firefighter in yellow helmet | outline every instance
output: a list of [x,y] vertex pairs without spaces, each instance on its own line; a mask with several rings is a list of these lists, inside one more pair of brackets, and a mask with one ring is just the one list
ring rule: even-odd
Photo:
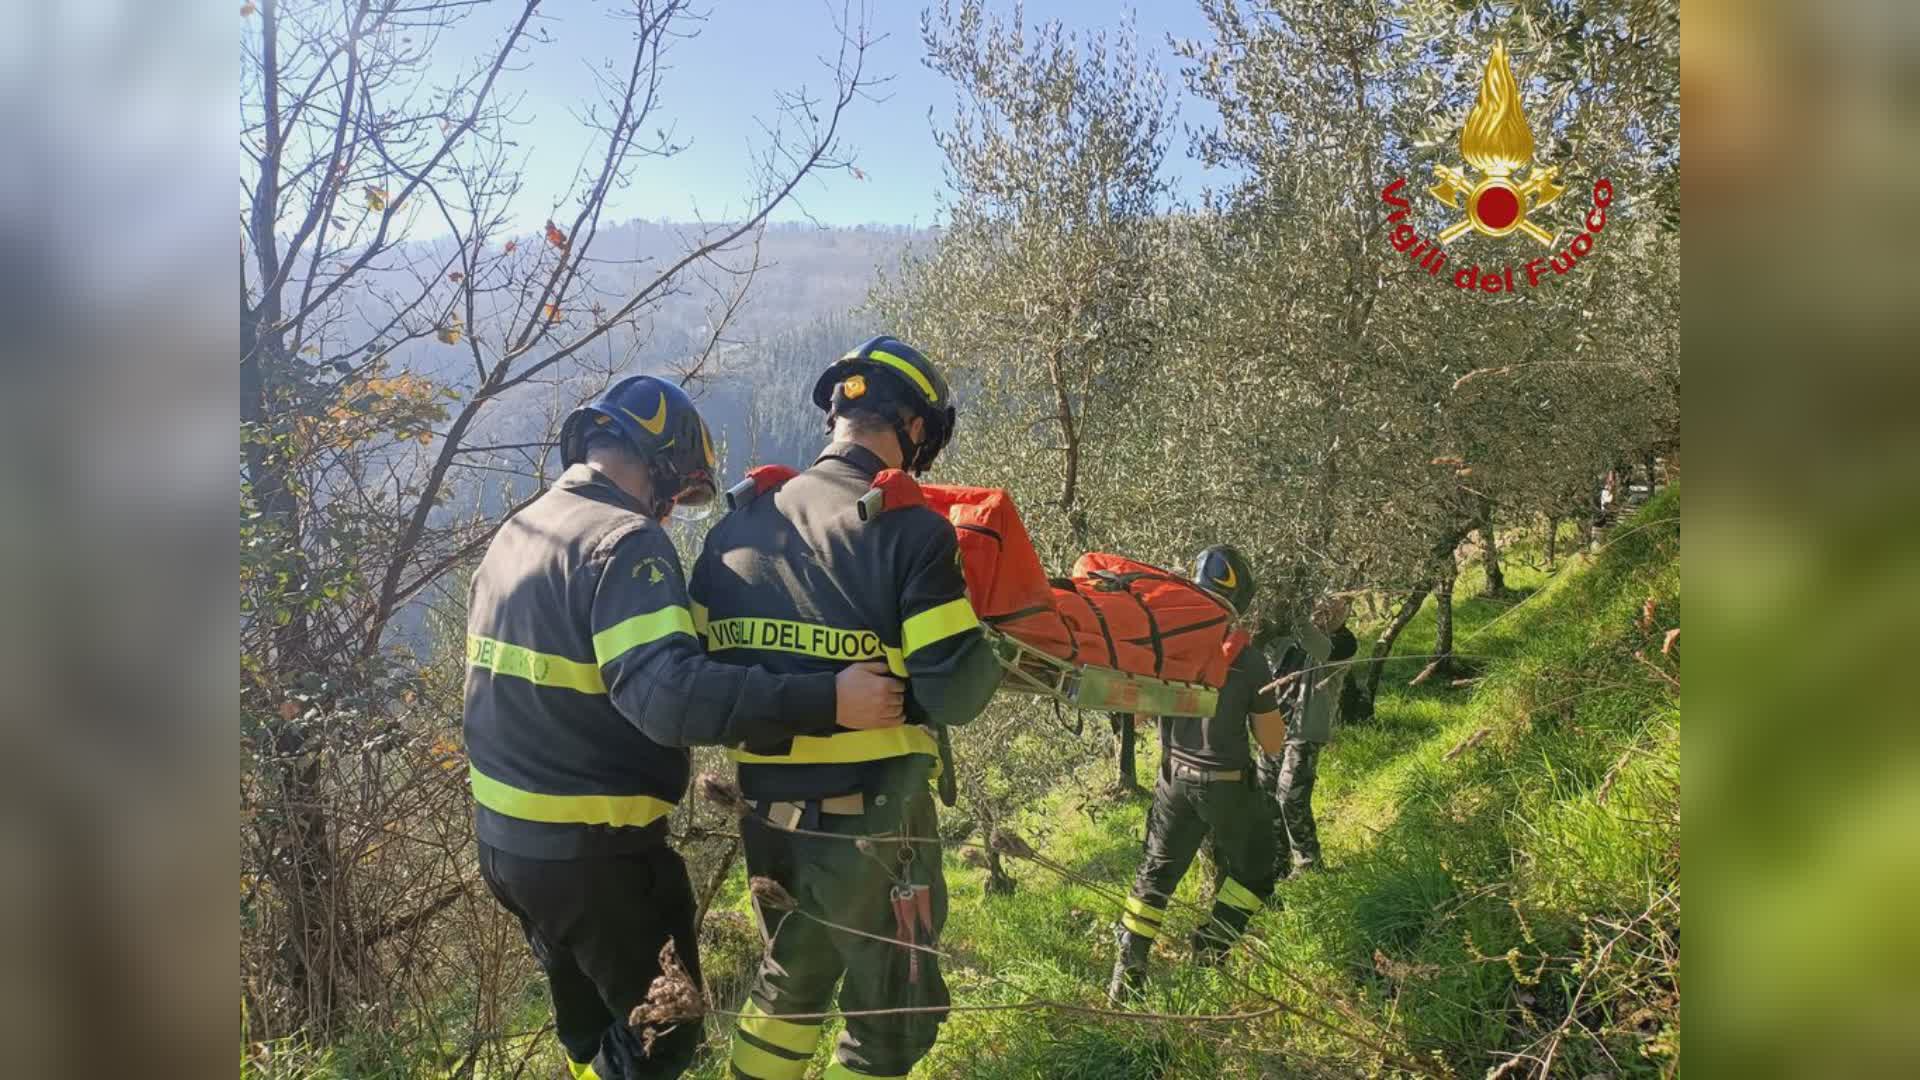
[[759,906],[767,949],[732,1047],[732,1073],[755,1080],[800,1080],[833,997],[847,1016],[827,1077],[902,1077],[933,1047],[944,1012],[860,1017],[867,1010],[950,1003],[936,957],[895,944],[896,937],[929,947],[945,921],[946,897],[935,809],[927,787],[937,756],[936,726],[967,723],[987,704],[1001,672],[964,592],[954,531],[943,516],[917,505],[863,519],[857,505],[883,469],[926,470],[952,433],[955,416],[948,385],[931,362],[904,342],[881,336],[850,352],[821,375],[812,400],[827,412],[831,441],[810,468],[735,509],[714,527],[691,580],[694,600],[704,606],[706,643],[714,658],[786,672],[831,672],[862,660],[881,659],[909,682],[904,727],[797,737],[778,749],[737,753],[740,787],[751,808],[742,830],[749,872],[782,884],[806,912],[861,933],[829,929],[814,919]]

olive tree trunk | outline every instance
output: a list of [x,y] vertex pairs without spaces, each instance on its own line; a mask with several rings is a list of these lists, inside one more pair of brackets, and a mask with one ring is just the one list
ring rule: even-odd
[[1417,686],[1437,676],[1443,677],[1453,672],[1453,594],[1457,573],[1457,568],[1450,560],[1433,590],[1436,607],[1436,635],[1431,661],[1409,684]]
[[1376,639],[1367,666],[1365,678],[1365,707],[1370,714],[1386,661],[1389,657],[1399,636],[1417,614],[1431,589],[1431,584],[1423,583],[1405,597],[1391,621]]
[[1483,595],[1490,597],[1502,597],[1510,593],[1500,564],[1490,502],[1483,501],[1477,527],[1482,543],[1482,557],[1485,576]]

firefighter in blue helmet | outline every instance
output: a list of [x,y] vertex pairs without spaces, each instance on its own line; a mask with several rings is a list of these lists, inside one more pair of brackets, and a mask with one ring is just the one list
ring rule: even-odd
[[[704,607],[708,646],[715,658],[786,672],[831,672],[859,659],[880,658],[909,681],[905,726],[797,737],[781,747],[738,752],[739,784],[750,808],[742,830],[749,873],[778,881],[806,915],[757,906],[768,947],[732,1046],[732,1073],[757,1080],[800,1080],[836,991],[846,1021],[827,1077],[903,1077],[933,1047],[949,998],[931,946],[945,920],[946,898],[936,815],[927,785],[939,754],[939,727],[968,722],[985,706],[1001,672],[965,594],[954,529],[942,516],[920,505],[863,518],[858,505],[883,469],[926,470],[952,435],[955,416],[950,388],[933,363],[906,343],[881,336],[849,352],[819,377],[812,401],[827,412],[831,441],[810,468],[735,509],[713,529],[691,580],[694,600]],[[931,1010],[873,1017],[861,1013],[915,1005]]]
[[[1210,919],[1196,931],[1192,945],[1202,960],[1218,959],[1244,930],[1250,917],[1274,890],[1272,824],[1256,781],[1249,734],[1269,753],[1281,749],[1286,726],[1272,691],[1266,688],[1271,673],[1258,648],[1245,647],[1231,666],[1211,718],[1165,717],[1160,722],[1162,761],[1147,822],[1145,855],[1117,930],[1118,955],[1108,990],[1110,1001],[1121,1003],[1144,987],[1152,945],[1159,937],[1170,900],[1203,841],[1212,833],[1218,870]],[[1223,598],[1238,613],[1244,614],[1256,590],[1251,567],[1236,549],[1223,545],[1208,548],[1198,556],[1192,580]]]
[[464,724],[482,875],[499,902],[518,919],[551,985],[557,1032],[575,1077],[678,1076],[702,1040],[699,1024],[682,1024],[647,1049],[625,1021],[660,972],[659,955],[669,939],[692,977],[699,978],[693,899],[684,864],[666,842],[666,817],[687,789],[692,744],[734,744],[764,751],[799,737],[856,727],[881,736],[901,723],[903,685],[876,664],[836,671],[780,673],[708,660],[698,641],[677,554],[661,525],[677,506],[703,505],[715,495],[715,456],[707,428],[678,386],[642,375],[625,380],[566,420],[561,439],[562,474],[552,487],[500,527],[473,579],[469,610]]

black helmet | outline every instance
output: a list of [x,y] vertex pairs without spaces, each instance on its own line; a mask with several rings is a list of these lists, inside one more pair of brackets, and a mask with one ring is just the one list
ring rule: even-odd
[[[828,411],[829,423],[850,405],[865,406],[892,421],[905,458],[904,466],[912,473],[924,473],[952,437],[956,418],[949,386],[933,363],[911,346],[891,336],[877,336],[847,353],[820,375],[811,396],[815,406]],[[908,436],[906,425],[898,419],[897,409],[904,405],[926,421],[926,438],[916,446]]]
[[621,380],[597,401],[574,410],[563,424],[560,443],[562,464],[569,467],[584,460],[589,439],[597,430],[616,433],[648,464],[656,493],[664,499],[669,494],[677,505],[700,507],[711,501],[716,493],[718,465],[710,433],[688,396],[677,385],[656,377],[643,375]]
[[1237,613],[1244,614],[1254,594],[1255,584],[1251,567],[1242,554],[1229,545],[1215,545],[1203,550],[1197,558],[1192,579],[1203,587],[1222,596]]

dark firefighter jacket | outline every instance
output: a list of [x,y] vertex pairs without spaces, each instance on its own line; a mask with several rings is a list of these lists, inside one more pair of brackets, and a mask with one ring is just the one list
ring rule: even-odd
[[1260,649],[1247,645],[1236,658],[1219,693],[1216,711],[1210,718],[1166,717],[1159,722],[1164,755],[1202,769],[1223,770],[1252,769],[1253,761],[1249,744],[1251,716],[1277,710],[1280,706],[1273,691],[1264,689],[1272,675]]
[[465,732],[479,839],[492,846],[531,858],[569,858],[633,850],[660,841],[664,818],[688,785],[690,745],[736,743],[757,747],[781,745],[796,732],[833,730],[836,695],[831,671],[791,678],[708,660],[697,640],[678,556],[664,531],[600,473],[581,463],[568,469],[554,486],[500,527],[473,579],[468,622]]
[[696,621],[701,624],[710,654],[728,663],[758,664],[777,672],[834,672],[854,661],[881,660],[910,682],[905,726],[795,738],[784,747],[736,751],[743,794],[752,799],[812,799],[892,787],[904,759],[919,755],[926,766],[937,756],[936,739],[925,724],[964,725],[983,708],[999,683],[1000,670],[967,598],[953,528],[942,516],[922,506],[889,511],[862,523],[855,506],[884,464],[876,455],[852,443],[834,443],[809,469],[723,518],[711,532],[690,583]]

